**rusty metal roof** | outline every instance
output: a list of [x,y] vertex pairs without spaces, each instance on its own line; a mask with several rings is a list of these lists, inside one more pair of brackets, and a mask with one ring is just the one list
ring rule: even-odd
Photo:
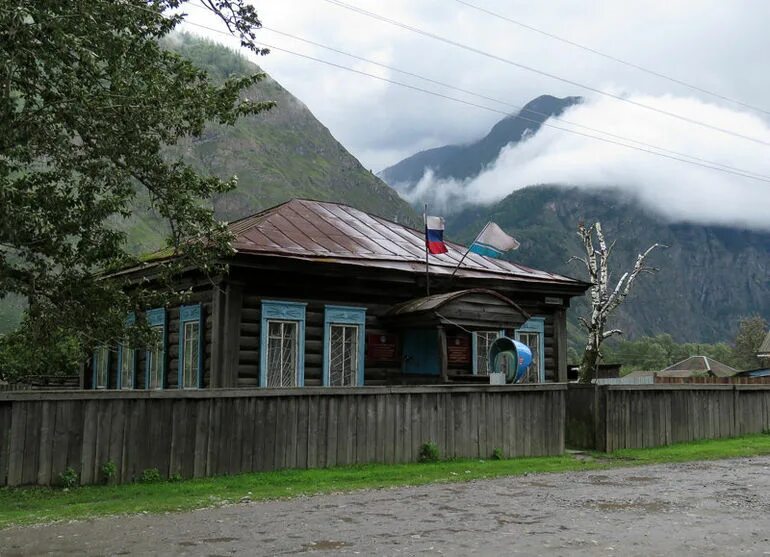
[[[233,245],[238,254],[268,255],[407,271],[418,273],[425,273],[425,248],[423,232],[367,213],[344,204],[298,199],[294,199],[262,212],[230,223],[229,227],[235,238]],[[489,278],[536,282],[556,283],[574,286],[586,286],[583,282],[565,276],[537,270],[518,264],[469,253],[456,275],[465,278]],[[450,275],[467,250],[466,246],[447,241],[448,254],[430,255],[430,271],[432,275]]]

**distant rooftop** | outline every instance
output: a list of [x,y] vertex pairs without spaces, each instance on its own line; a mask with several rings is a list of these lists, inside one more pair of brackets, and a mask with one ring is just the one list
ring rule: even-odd
[[707,356],[692,356],[664,369],[658,375],[664,377],[684,377],[696,374],[709,374],[718,377],[728,377],[736,374],[737,370],[713,359]]

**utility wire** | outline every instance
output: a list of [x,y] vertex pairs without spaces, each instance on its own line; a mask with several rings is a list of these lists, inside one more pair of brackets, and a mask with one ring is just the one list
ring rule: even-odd
[[[308,39],[267,26],[262,26],[261,30],[270,32],[315,46],[358,60],[453,90],[516,109],[520,112],[518,117],[540,125],[540,122],[528,119],[521,115],[521,111],[548,119],[553,115],[517,105],[436,80],[363,57]],[[561,123],[597,133],[623,141],[628,141],[646,147],[681,157],[685,157],[697,161],[745,174],[749,174],[770,180],[770,176],[759,174],[721,163],[669,149],[609,132],[559,118]],[[188,4],[195,8],[209,11],[204,6],[193,4]]]
[[[648,153],[654,155],[721,172],[765,182],[770,184],[770,177],[741,170],[732,170],[711,164],[702,163],[650,149],[640,147],[594,135],[577,131],[547,122],[542,122],[520,116],[523,120],[588,138]],[[364,76],[417,91],[485,110],[508,116],[512,113],[444,94],[380,76],[312,56],[269,44],[262,41],[257,41],[266,48],[282,52]],[[184,23],[210,31],[232,37],[230,33],[200,24],[189,22]]]
[[[261,29],[331,51],[358,60],[450,89],[485,100],[491,101],[520,111],[518,116],[523,119],[522,112],[542,117],[546,119],[551,118],[552,114],[545,113],[482,94],[404,70],[344,51],[336,48],[264,25]],[[560,118],[558,122],[624,141],[628,141],[646,147],[697,161],[747,174],[751,174],[770,180],[770,176],[743,170],[739,168],[662,147],[602,130]],[[531,122],[540,123],[539,121],[527,120]]]
[[716,126],[675,113],[665,110],[578,82],[494,54],[422,29],[404,23],[338,0],[322,0],[328,3],[404,29],[433,39],[507,64],[522,69],[590,91],[620,101],[686,122],[770,147],[770,142],[734,131]]
[[631,62],[611,55],[593,48],[530,25],[464,0],[454,0],[460,4],[478,11],[528,30],[591,53],[612,61],[669,81],[688,88],[737,105],[759,112],[770,115],[770,111],[712,91]]
[[[664,153],[665,149],[651,145],[651,149],[638,147],[622,142],[573,130],[548,122],[542,122],[524,117],[519,114],[518,117],[526,121],[580,136],[632,149],[665,158],[697,166],[763,182],[770,183],[770,177],[709,161],[703,163],[681,157],[696,158],[690,155],[669,155]],[[387,78],[305,54],[259,41],[266,48],[282,52],[381,81],[481,109],[507,116],[514,115],[509,112],[444,94]],[[183,24],[196,27],[225,36],[231,39],[235,38],[231,33],[208,26],[184,20]],[[132,6],[158,14],[159,12],[142,7]],[[626,141],[640,143],[630,139]]]

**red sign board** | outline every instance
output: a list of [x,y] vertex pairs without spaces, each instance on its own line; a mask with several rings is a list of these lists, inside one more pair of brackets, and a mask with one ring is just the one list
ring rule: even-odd
[[449,365],[466,365],[471,363],[471,340],[470,335],[464,334],[459,334],[457,335],[447,335],[447,359]]
[[388,334],[368,333],[366,336],[366,363],[397,363],[399,360],[398,343],[398,334]]

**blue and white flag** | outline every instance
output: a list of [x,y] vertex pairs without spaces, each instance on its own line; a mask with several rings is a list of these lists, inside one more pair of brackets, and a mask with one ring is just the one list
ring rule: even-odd
[[477,237],[470,248],[471,252],[490,257],[498,258],[508,251],[517,249],[520,245],[518,241],[508,235],[495,223],[489,222]]

